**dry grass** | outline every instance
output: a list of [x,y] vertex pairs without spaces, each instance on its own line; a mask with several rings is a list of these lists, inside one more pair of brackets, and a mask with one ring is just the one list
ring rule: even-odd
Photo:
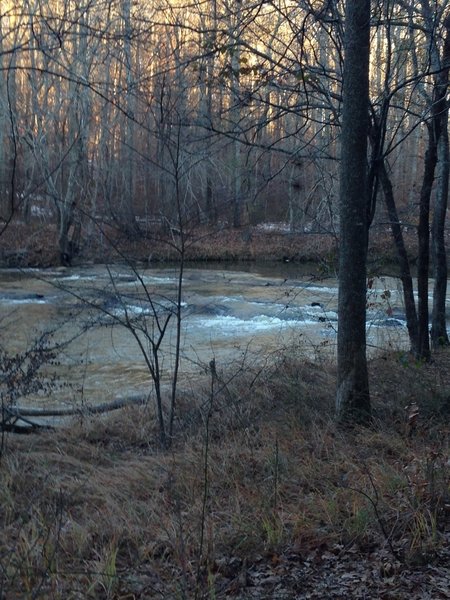
[[[449,483],[449,440],[450,354],[442,351],[433,365],[418,365],[401,355],[379,357],[371,364],[376,420],[374,428],[339,431],[331,420],[335,370],[330,365],[283,357],[273,368],[256,378],[250,371],[225,383],[225,373],[216,382],[212,399],[208,388],[183,403],[180,431],[170,452],[158,451],[156,430],[146,409],[132,408],[106,420],[75,424],[70,430],[8,439],[0,465],[0,520],[3,534],[0,543],[0,598],[121,598],[222,598],[238,585],[245,565],[263,559],[273,562],[286,551],[305,557],[318,548],[353,552],[356,558],[376,551],[393,553],[392,561],[423,564],[438,556],[448,535]],[[407,428],[405,406],[413,399],[419,404],[419,415],[414,432]]]
[[[324,234],[289,233],[278,231],[263,230],[257,227],[245,227],[240,230],[210,228],[197,226],[186,231],[185,259],[189,261],[281,261],[286,258],[299,262],[312,261],[325,270],[335,270],[337,262],[338,250],[336,238],[332,235]],[[178,237],[171,236],[170,232],[157,230],[141,235],[127,235],[106,224],[99,224],[100,229],[90,224],[82,232],[80,253],[74,260],[80,263],[88,261],[100,262],[120,260],[124,255],[130,260],[157,262],[178,261],[181,257],[176,247],[179,242]],[[20,221],[13,220],[0,237],[0,262],[6,266],[50,266],[59,264],[57,229],[54,224],[33,222],[27,225]],[[374,229],[370,241],[368,267],[370,272],[374,274],[397,262],[389,231]],[[416,240],[414,234],[404,232],[405,242],[410,256],[414,259],[417,255]]]
[[[334,265],[336,258],[336,242],[332,236],[316,234],[288,234],[277,232],[265,232],[252,228],[215,230],[211,228],[197,227],[186,232],[187,237],[185,253],[185,259],[189,261],[282,261],[284,257],[299,261],[317,261],[327,266]],[[79,255],[74,260],[81,263],[88,261],[100,262],[120,260],[125,255],[129,261],[157,262],[178,261],[180,256],[177,246],[179,242],[178,236],[173,237],[167,231],[155,231],[146,235],[130,237],[108,225],[102,225],[101,230],[94,228],[84,231]],[[33,223],[29,225],[19,222],[13,221],[3,233],[0,239],[0,261],[7,266],[44,266],[57,265],[59,260],[57,248],[57,230],[55,225],[47,223]]]

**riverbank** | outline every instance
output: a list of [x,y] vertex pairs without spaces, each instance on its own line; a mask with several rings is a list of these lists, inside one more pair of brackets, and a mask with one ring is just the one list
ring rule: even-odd
[[[338,248],[336,236],[331,233],[320,233],[290,232],[283,223],[243,228],[239,230],[227,229],[212,230],[201,226],[186,232],[184,259],[191,262],[278,262],[315,262],[325,271],[334,270],[337,264]],[[180,257],[180,239],[178,230],[145,232],[126,235],[107,224],[83,229],[79,250],[72,259],[73,264],[116,262],[123,260],[148,264],[178,261]],[[0,235],[0,267],[50,267],[60,265],[56,227],[52,224],[12,222]],[[396,262],[395,254],[389,232],[373,230],[369,252],[369,269],[375,272]],[[405,232],[405,238],[411,257],[416,256],[416,241],[412,232]]]
[[449,443],[450,352],[446,350],[436,353],[433,364],[416,364],[406,353],[385,354],[369,362],[375,423],[370,429],[339,430],[332,421],[335,369],[328,361],[311,362],[303,358],[300,347],[284,351],[273,366],[254,369],[241,364],[234,371],[218,372],[214,385],[205,374],[204,382],[180,398],[175,441],[169,453],[160,451],[152,407],[128,409],[113,417],[77,422],[69,430],[5,439],[0,469],[1,506],[0,589],[4,598],[175,598],[294,599],[383,598],[420,600],[448,598],[450,532]]

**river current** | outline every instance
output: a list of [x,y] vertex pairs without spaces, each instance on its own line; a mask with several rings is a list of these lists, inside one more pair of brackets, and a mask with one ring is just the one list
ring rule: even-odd
[[[159,330],[170,316],[158,353],[164,381],[170,381],[174,360],[177,295],[179,276],[178,268],[150,268],[134,270],[122,265],[96,266],[70,269],[0,270],[0,319],[3,349],[10,355],[25,353],[45,331],[53,334],[44,340],[44,347],[59,345],[49,365],[43,365],[39,376],[53,383],[39,392],[17,400],[21,404],[100,402],[131,393],[151,391],[152,386],[143,352],[150,352],[149,340],[158,340]],[[336,347],[337,317],[337,282],[335,278],[317,277],[309,267],[274,265],[249,270],[218,267],[186,268],[181,291],[181,381],[185,385],[205,372],[205,367],[213,357],[220,368],[253,363],[279,355],[281,348],[292,348],[308,357],[334,355]],[[407,347],[407,334],[398,279],[386,277],[375,279],[367,298],[367,332],[369,349]],[[137,340],[131,330],[139,331]]]

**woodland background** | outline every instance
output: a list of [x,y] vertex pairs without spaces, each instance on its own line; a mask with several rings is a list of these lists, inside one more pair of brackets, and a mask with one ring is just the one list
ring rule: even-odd
[[[177,229],[205,225],[215,230],[279,222],[294,232],[335,233],[338,222],[338,170],[343,54],[343,2],[286,1],[173,1],[89,0],[79,1],[25,0],[21,3],[2,1],[0,12],[0,213],[5,228],[13,218],[27,223],[52,222],[57,226],[53,244],[65,264],[80,247],[87,249],[98,236],[98,225],[110,224],[136,239],[163,227]],[[447,2],[426,2],[373,2],[371,27],[371,103],[373,204],[372,238],[385,235],[396,217],[406,234],[415,232],[433,102],[433,88],[441,68]],[[396,216],[377,201],[387,184],[393,187]],[[375,174],[382,163],[388,184]]]
[[[117,416],[94,420],[87,410],[68,429],[18,436],[9,433],[18,420],[12,402],[20,386],[40,385],[40,367],[53,364],[54,355],[42,341],[16,356],[1,348],[3,426],[0,451],[0,598],[206,599],[333,598],[437,599],[449,597],[449,362],[446,323],[446,220],[449,172],[447,88],[450,62],[450,24],[448,0],[374,0],[371,4],[371,35],[367,223],[370,227],[369,278],[360,291],[363,318],[372,269],[384,269],[381,258],[394,256],[400,271],[411,351],[384,348],[369,363],[372,408],[368,426],[339,427],[335,415],[336,365],[324,359],[312,363],[300,345],[282,348],[261,368],[242,363],[226,369],[212,359],[194,388],[177,389],[179,344],[169,394],[160,385],[160,343],[172,314],[180,336],[183,272],[186,258],[315,259],[326,269],[335,268],[338,241],[345,3],[356,8],[359,0],[191,0],[1,0],[0,8],[0,244],[2,263],[9,265],[70,265],[73,260],[110,260],[109,252],[127,263],[152,311],[137,319],[115,317],[114,323],[146,343],[142,357],[149,369],[149,390],[158,389],[156,404],[128,406]],[[159,311],[134,259],[177,259],[180,279],[170,312]],[[429,346],[428,275],[438,283],[431,312],[433,355]],[[366,370],[364,317],[359,354]],[[416,264],[419,284],[417,309],[413,286]],[[89,306],[110,317],[115,313],[91,302]]]

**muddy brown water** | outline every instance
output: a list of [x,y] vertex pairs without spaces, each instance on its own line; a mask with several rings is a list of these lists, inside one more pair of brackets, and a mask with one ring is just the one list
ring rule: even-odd
[[[51,344],[62,344],[51,365],[43,368],[41,378],[56,376],[52,394],[46,391],[18,399],[18,403],[36,405],[107,401],[117,396],[138,392],[152,392],[152,383],[142,350],[129,328],[123,325],[127,320],[142,331],[138,336],[145,352],[151,351],[146,336],[156,339],[159,330],[152,311],[157,311],[161,324],[176,307],[178,268],[148,268],[135,271],[121,265],[106,266],[97,265],[74,269],[0,270],[0,318],[3,348],[10,354],[25,352],[44,331],[52,331]],[[255,363],[278,357],[281,348],[296,345],[296,351],[309,356],[334,355],[336,346],[337,316],[337,281],[334,277],[324,278],[315,275],[311,266],[287,266],[278,264],[235,268],[221,265],[185,269],[181,296],[181,383],[186,386],[203,376],[210,359],[215,358],[218,368]],[[387,277],[377,279],[368,296],[368,343],[370,349],[388,347],[402,348],[408,343],[398,279]],[[176,321],[172,314],[159,351],[163,382],[169,382],[173,371]]]

